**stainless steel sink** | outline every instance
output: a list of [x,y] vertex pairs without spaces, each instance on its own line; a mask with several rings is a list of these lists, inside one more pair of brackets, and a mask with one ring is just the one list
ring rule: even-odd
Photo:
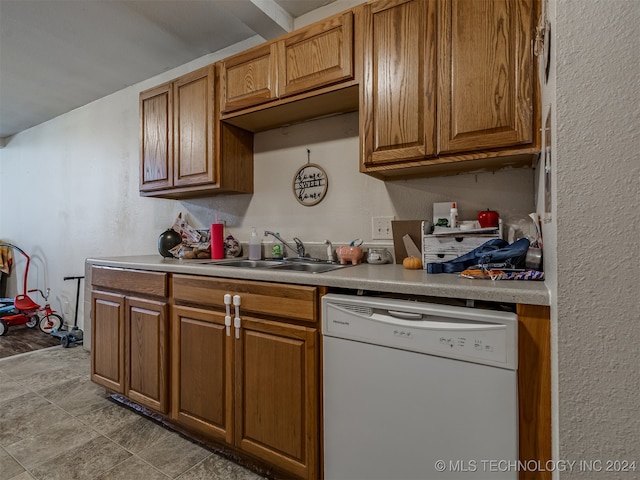
[[308,258],[292,258],[283,260],[251,260],[247,259],[225,260],[204,262],[215,266],[245,268],[273,269],[296,272],[317,273],[321,273],[350,266],[326,262],[318,259]]
[[282,265],[284,261],[278,260],[259,260],[239,259],[237,260],[211,262],[212,264],[220,266],[224,266],[250,268],[267,268]]
[[343,268],[350,266],[351,265],[332,264],[324,263],[326,264],[314,263],[286,263],[272,267],[272,270],[281,270],[301,272],[312,273],[321,273]]

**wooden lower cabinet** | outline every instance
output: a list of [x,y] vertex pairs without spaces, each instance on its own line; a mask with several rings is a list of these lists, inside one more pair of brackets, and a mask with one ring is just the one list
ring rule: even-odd
[[236,369],[235,445],[241,450],[260,458],[279,468],[302,478],[317,478],[318,448],[318,413],[319,397],[317,371],[316,329],[247,317],[243,317],[240,338],[236,343],[235,365]]
[[97,291],[92,291],[92,339],[91,362],[91,380],[116,393],[124,394],[125,390],[124,343],[125,345],[124,322],[124,295]]
[[[535,461],[544,466],[552,460],[551,403],[551,336],[550,307],[519,304],[517,308],[518,320],[518,390],[519,412],[519,458],[521,462]],[[553,472],[543,469],[539,471],[520,470],[518,480],[551,480]]]
[[168,413],[169,377],[169,329],[168,305],[166,297],[167,274],[95,266],[92,270],[92,332],[91,379],[108,390],[125,396],[134,402],[163,414]]
[[[317,288],[179,275],[173,275],[174,304],[171,323],[172,380],[171,409],[172,420],[210,440],[218,442],[274,468],[274,472],[305,479],[319,479],[319,354],[317,322]],[[228,328],[225,323],[225,311],[219,309],[225,294],[240,297],[239,325],[237,329],[233,304]],[[299,303],[301,317],[297,324],[286,307],[287,302]],[[274,305],[268,298],[280,299],[287,318],[274,315]],[[315,313],[311,319],[306,316],[312,309]]]
[[[162,273],[103,267],[92,267],[92,332],[91,377],[94,382],[139,404],[160,413],[175,427],[235,453],[280,478],[321,479],[321,402],[319,300],[326,288],[175,274]],[[550,346],[550,307],[518,304],[519,336],[519,411],[520,461],[546,461],[551,459]],[[520,472],[520,480],[551,478],[546,472]],[[227,317],[224,299],[239,299],[238,315],[233,304]]]
[[166,302],[135,298],[125,298],[126,310],[125,314],[126,322],[125,350],[126,354],[125,369],[126,386],[124,394],[131,400],[161,413],[168,413],[168,361],[169,357],[168,346],[168,307]]
[[206,437],[232,444],[233,440],[233,337],[227,336],[225,330],[224,314],[199,308],[177,306],[173,308],[171,329],[172,371],[171,417],[180,424],[201,434]]

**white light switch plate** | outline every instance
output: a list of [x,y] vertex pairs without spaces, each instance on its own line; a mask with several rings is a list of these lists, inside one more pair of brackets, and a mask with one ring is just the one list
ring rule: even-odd
[[393,238],[392,225],[392,221],[396,218],[393,216],[386,216],[384,217],[372,217],[372,234],[371,236],[372,240],[384,240]]

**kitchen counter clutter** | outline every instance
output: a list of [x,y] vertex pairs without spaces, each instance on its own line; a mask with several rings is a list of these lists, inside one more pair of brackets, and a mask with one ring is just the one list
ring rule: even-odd
[[549,292],[544,282],[534,281],[502,281],[478,280],[462,278],[455,274],[430,275],[423,270],[407,270],[400,265],[392,264],[374,265],[364,264],[318,274],[311,273],[274,271],[266,269],[227,267],[195,260],[184,260],[164,258],[158,255],[143,255],[139,256],[91,258],[86,261],[92,265],[172,273],[178,273],[239,279],[351,289],[377,291],[398,294],[417,295],[545,306],[549,306]]

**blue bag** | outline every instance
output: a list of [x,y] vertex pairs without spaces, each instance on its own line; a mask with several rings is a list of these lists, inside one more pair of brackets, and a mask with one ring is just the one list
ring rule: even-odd
[[446,262],[430,263],[427,264],[427,273],[458,273],[468,268],[476,265],[505,264],[510,268],[519,268],[523,266],[527,251],[530,245],[530,241],[524,237],[510,244],[502,239],[492,239],[468,253]]

